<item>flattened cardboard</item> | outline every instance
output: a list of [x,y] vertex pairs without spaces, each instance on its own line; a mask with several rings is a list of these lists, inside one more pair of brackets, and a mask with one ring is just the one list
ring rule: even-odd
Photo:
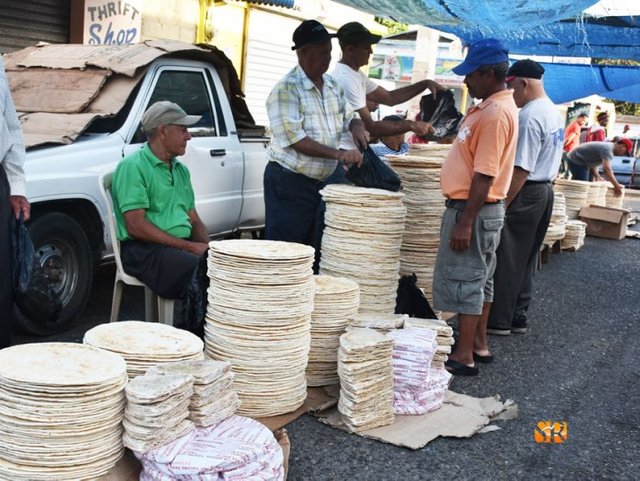
[[[43,44],[3,55],[8,80],[14,86],[19,80],[11,80],[14,75],[27,75],[23,71],[51,69],[50,78],[62,72],[63,76],[85,71],[105,70],[112,74],[109,81],[103,82],[98,90],[76,88],[72,86],[61,90],[53,100],[48,81],[43,81],[44,77],[36,75],[29,78],[42,80],[41,86],[32,86],[32,94],[22,94],[28,107],[18,113],[51,114],[61,113],[61,108],[66,112],[80,112],[97,114],[87,118],[85,125],[79,125],[76,118],[73,122],[59,118],[51,118],[51,121],[61,121],[69,130],[58,128],[49,135],[43,136],[41,130],[30,131],[31,126],[40,124],[26,123],[22,126],[27,148],[49,143],[68,144],[84,132],[94,118],[115,115],[122,109],[133,89],[145,71],[145,67],[158,58],[169,55],[207,62],[215,66],[230,104],[237,127],[256,128],[255,123],[247,107],[237,74],[231,62],[222,51],[211,45],[196,45],[170,40],[154,40],[132,45],[67,45]],[[64,99],[74,99],[62,107],[57,102]],[[135,80],[129,82],[114,79],[123,77]],[[55,80],[61,87],[65,82]]]
[[56,70],[40,68],[25,69],[14,70],[8,78],[16,110],[20,112],[78,113],[82,112],[96,96],[110,74],[108,70],[101,69],[79,70]]
[[625,209],[619,209],[594,205],[581,208],[579,215],[580,219],[587,224],[586,230],[586,234],[590,236],[619,240],[625,237],[626,235],[628,217],[630,212]]
[[65,144],[70,144],[85,130],[88,125],[98,115],[91,113],[69,114],[58,114],[52,113],[39,112],[19,115],[19,119],[23,132],[26,147],[50,143]]
[[[463,394],[447,391],[443,405],[439,410],[419,416],[396,416],[393,424],[357,433],[361,436],[374,439],[398,446],[416,450],[421,448],[438,437],[452,437],[465,438],[481,432],[487,432],[486,428],[492,421],[514,419],[517,415],[517,407],[511,399],[501,403],[498,395],[486,398],[476,398]],[[348,431],[342,420],[341,415],[335,407],[328,411],[322,412],[318,416],[320,421],[333,427]]]
[[114,115],[119,111],[126,102],[133,90],[142,77],[143,72],[139,72],[135,77],[119,76],[113,76],[107,80],[103,87],[95,98],[88,107],[86,111],[89,113],[93,113],[102,117]]
[[280,429],[301,416],[306,413],[317,413],[329,409],[337,404],[339,396],[339,386],[317,387],[311,387],[307,389],[307,397],[302,406],[292,412],[281,415],[263,418],[257,418],[255,419],[263,424],[273,431]]

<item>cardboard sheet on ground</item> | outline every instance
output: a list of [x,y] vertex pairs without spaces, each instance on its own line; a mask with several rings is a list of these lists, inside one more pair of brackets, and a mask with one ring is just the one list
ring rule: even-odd
[[307,388],[307,398],[301,407],[290,413],[269,417],[255,419],[274,431],[278,430],[306,413],[311,413],[315,414],[329,409],[337,405],[339,394],[339,386],[329,386],[327,387]]
[[[469,437],[477,433],[492,431],[499,427],[490,425],[491,421],[514,419],[517,415],[517,406],[511,399],[501,403],[499,396],[483,398],[476,398],[466,395],[448,391],[441,409],[421,416],[396,416],[395,421],[392,425],[376,428],[358,433],[363,436],[410,449],[419,449],[438,437]],[[347,430],[336,407],[318,414],[319,420],[324,423],[336,428]]]

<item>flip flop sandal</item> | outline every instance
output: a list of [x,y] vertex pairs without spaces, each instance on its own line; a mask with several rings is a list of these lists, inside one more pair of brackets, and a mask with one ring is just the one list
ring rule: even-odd
[[473,352],[473,357],[474,361],[486,364],[493,362],[494,358],[495,357],[491,354],[485,355],[476,354],[478,353]]

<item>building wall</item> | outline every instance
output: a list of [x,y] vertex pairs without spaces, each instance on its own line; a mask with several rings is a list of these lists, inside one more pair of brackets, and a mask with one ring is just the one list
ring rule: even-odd
[[200,11],[200,0],[143,0],[142,5],[142,22],[141,41],[164,38],[191,43],[195,43]]

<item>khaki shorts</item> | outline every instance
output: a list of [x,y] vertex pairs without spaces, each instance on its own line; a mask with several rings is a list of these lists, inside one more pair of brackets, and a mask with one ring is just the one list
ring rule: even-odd
[[503,203],[484,204],[474,222],[469,249],[461,252],[455,252],[450,249],[449,241],[453,229],[465,205],[465,201],[449,200],[442,218],[439,247],[434,271],[433,286],[434,307],[439,310],[472,315],[481,315],[483,302],[493,302],[493,275],[496,264],[496,250],[500,241],[500,234],[504,221],[505,212]]

